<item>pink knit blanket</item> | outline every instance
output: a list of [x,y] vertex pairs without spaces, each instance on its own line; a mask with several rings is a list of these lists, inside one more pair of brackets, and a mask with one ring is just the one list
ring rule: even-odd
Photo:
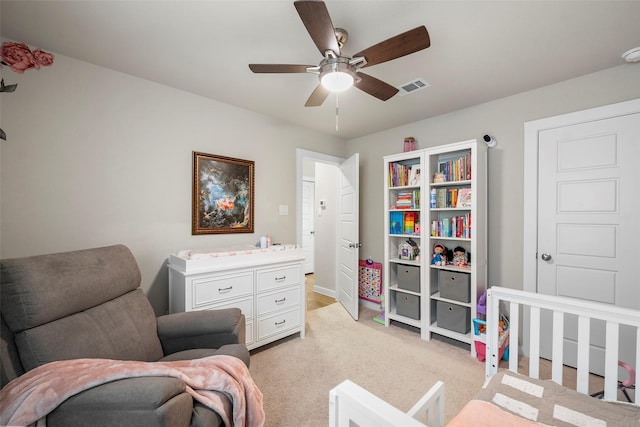
[[43,425],[46,416],[68,398],[82,391],[101,384],[124,378],[158,376],[175,377],[185,382],[187,391],[194,399],[216,411],[222,418],[226,426],[263,426],[265,419],[262,394],[251,378],[248,368],[240,359],[230,356],[218,355],[199,359],[165,362],[145,362],[102,359],[81,359],[52,362],[36,368],[15,379],[0,390],[0,426],[16,426]]

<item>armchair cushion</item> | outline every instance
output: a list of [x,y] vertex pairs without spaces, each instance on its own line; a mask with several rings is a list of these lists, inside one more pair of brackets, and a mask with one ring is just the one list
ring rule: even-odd
[[48,362],[81,358],[104,358],[125,360],[156,361],[163,357],[162,348],[157,333],[155,315],[146,297],[141,289],[136,289],[117,298],[81,312],[15,334],[15,341],[25,370],[29,370]]
[[15,332],[35,327],[102,304],[139,287],[141,276],[135,259],[126,246],[116,245],[109,247],[2,260],[0,274],[2,281],[0,306],[3,318],[11,330]]

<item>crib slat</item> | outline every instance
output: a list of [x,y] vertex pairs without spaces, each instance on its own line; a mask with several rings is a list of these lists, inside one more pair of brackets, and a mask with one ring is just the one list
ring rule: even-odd
[[518,371],[519,325],[520,321],[520,304],[511,301],[509,315],[510,315],[509,324],[509,370],[514,372]]
[[560,311],[554,310],[553,313],[553,326],[552,349],[552,380],[561,386],[563,382],[563,355],[564,333],[564,313]]
[[487,291],[487,299],[486,338],[486,367],[485,372],[487,379],[498,372],[499,361],[498,356],[498,339],[499,303],[499,299],[495,299],[489,298],[492,291],[490,287]]
[[530,344],[529,377],[536,379],[539,379],[539,365],[540,343],[540,307],[531,307],[530,312]]
[[589,356],[590,334],[590,317],[580,315],[578,319],[578,332],[577,355],[577,383],[576,390],[581,393],[588,394],[589,390]]
[[605,356],[605,368],[604,399],[611,400],[616,400],[617,396],[618,372],[618,356],[619,334],[619,324],[614,322],[606,322],[606,333]]

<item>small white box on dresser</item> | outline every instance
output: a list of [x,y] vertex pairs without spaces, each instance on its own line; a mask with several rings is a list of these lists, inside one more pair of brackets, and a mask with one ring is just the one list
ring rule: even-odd
[[236,307],[241,308],[246,320],[246,343],[249,350],[299,332],[302,339],[305,333],[305,290],[303,266],[305,258],[302,249],[294,245],[277,245],[269,248],[261,249],[253,247],[234,248],[202,253],[190,251],[181,251],[169,257],[169,304],[170,312],[175,312]]

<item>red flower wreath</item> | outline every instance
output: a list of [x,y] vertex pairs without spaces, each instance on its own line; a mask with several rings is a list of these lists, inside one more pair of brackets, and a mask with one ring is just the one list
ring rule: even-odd
[[54,56],[37,48],[33,52],[25,43],[8,42],[2,43],[2,49],[1,53],[2,63],[8,66],[14,72],[21,74],[25,71],[33,68],[38,69],[42,66],[49,66],[53,64],[54,60]]
[[[45,52],[39,49],[31,50],[25,43],[9,42],[3,42],[0,54],[1,64],[6,65],[14,72],[21,74],[30,69],[39,69],[43,66],[48,66],[52,65],[54,61],[54,57],[51,53]],[[5,85],[3,78],[0,81],[0,92],[14,92],[18,84]],[[6,140],[6,133],[0,128],[0,139]]]

